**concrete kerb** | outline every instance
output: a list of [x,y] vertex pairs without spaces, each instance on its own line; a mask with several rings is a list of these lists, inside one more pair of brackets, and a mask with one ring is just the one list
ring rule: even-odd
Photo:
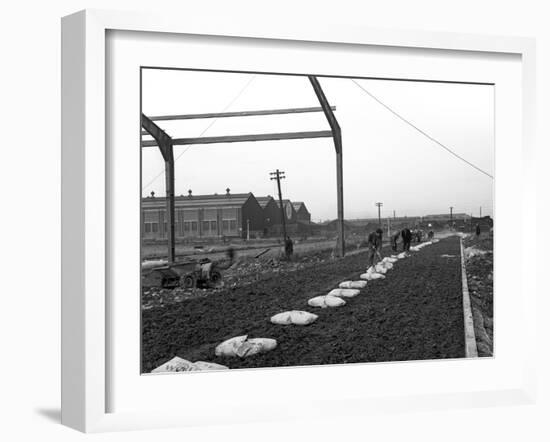
[[468,358],[477,358],[478,356],[476,340],[474,328],[473,317],[471,306],[465,262],[465,256],[463,242],[463,238],[460,236],[461,271],[462,275],[463,312],[464,318],[465,346],[465,356]]

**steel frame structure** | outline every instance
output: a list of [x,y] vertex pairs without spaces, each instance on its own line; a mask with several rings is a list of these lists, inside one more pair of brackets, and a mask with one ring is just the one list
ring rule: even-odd
[[[248,111],[179,115],[156,116],[148,117],[142,113],[141,117],[142,135],[150,135],[154,140],[141,140],[141,147],[158,147],[164,160],[165,164],[166,207],[168,234],[168,261],[171,263],[175,262],[175,183],[173,147],[177,145],[189,145],[242,142],[299,139],[312,138],[333,138],[336,154],[337,188],[337,229],[338,233],[337,248],[338,256],[343,257],[345,252],[343,209],[343,167],[341,129],[334,114],[335,107],[330,106],[318,80],[315,76],[307,76],[322,107],[317,107]],[[323,111],[331,130],[319,131],[256,134],[191,138],[172,138],[154,122],[160,121],[217,118],[291,114]]]

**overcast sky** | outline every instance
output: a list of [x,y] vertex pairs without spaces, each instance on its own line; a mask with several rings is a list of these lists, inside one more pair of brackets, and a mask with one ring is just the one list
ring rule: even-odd
[[[493,180],[455,157],[402,121],[370,97],[349,79],[318,77],[331,105],[337,108],[335,114],[342,129],[344,173],[344,201],[345,219],[377,216],[376,201],[383,201],[382,216],[416,216],[448,212],[451,205],[456,213],[463,212],[477,216],[481,205],[484,215],[492,215]],[[255,196],[276,195],[276,186],[268,174],[278,168],[285,171],[286,178],[282,183],[283,198],[305,202],[315,221],[336,218],[336,169],[334,145],[331,138],[184,146],[175,146],[176,195],[186,194],[189,188],[196,194],[224,193],[228,186],[232,193],[252,192]],[[489,174],[494,176],[494,91],[493,86],[389,81],[385,80],[357,80],[363,87],[408,120]],[[307,77],[145,69],[143,73],[142,107],[147,116],[159,115],[320,106]],[[172,138],[330,129],[323,113],[276,116],[169,121],[157,122]],[[142,192],[144,196],[153,191],[160,196],[165,194],[162,156],[156,147],[143,148]]]

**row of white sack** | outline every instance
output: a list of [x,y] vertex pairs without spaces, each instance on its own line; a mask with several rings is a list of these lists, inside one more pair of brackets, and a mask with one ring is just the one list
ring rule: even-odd
[[326,308],[329,307],[337,307],[345,305],[346,301],[341,298],[349,298],[357,296],[360,292],[360,288],[346,288],[351,286],[363,288],[366,286],[366,281],[344,281],[339,288],[331,290],[327,295],[318,296],[308,300],[308,305],[314,307]]
[[[253,355],[270,351],[277,347],[277,340],[268,338],[256,338],[248,339],[248,335],[243,335],[228,339],[220,344],[215,349],[216,356],[236,357],[245,358]],[[176,356],[169,361],[154,369],[151,373],[179,372],[224,370],[229,369],[225,365],[202,361],[192,362]]]

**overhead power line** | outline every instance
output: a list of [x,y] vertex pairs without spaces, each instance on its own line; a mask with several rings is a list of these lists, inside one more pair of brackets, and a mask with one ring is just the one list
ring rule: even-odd
[[[237,94],[220,112],[221,113],[227,111],[241,96],[244,92],[250,85],[256,76],[254,73],[245,85],[241,88]],[[165,172],[163,168],[153,179],[151,179],[148,183],[142,187],[142,191],[150,186],[160,177],[164,175]],[[214,118],[199,135],[197,138],[202,137],[220,118]],[[188,146],[176,157],[174,162],[179,161],[177,160],[188,151],[191,146]]]
[[378,103],[402,121],[426,137],[430,140],[444,149],[452,155],[480,172],[493,179],[495,178],[490,174],[466,159],[458,154],[438,140],[433,137],[398,113],[379,99],[355,80],[351,78],[351,81],[363,91],[367,94]]

